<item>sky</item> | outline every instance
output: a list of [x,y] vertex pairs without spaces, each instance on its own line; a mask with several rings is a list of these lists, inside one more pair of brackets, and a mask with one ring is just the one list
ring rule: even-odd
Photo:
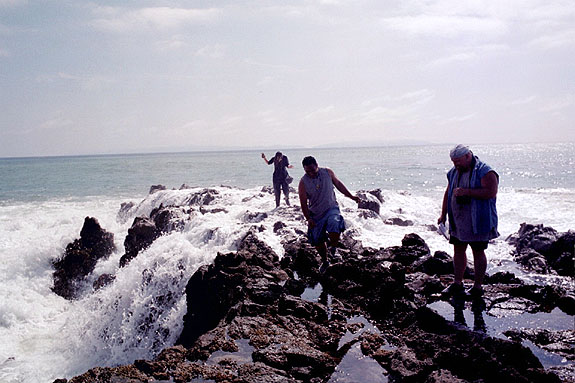
[[0,157],[152,152],[212,149],[282,148],[427,143],[471,143],[575,142],[575,0],[508,0],[482,1],[442,0],[302,0],[158,1],[0,0]]

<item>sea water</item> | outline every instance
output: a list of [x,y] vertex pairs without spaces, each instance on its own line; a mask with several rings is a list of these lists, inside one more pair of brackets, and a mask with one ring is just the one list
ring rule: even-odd
[[[155,356],[163,348],[174,344],[181,330],[185,306],[184,288],[189,278],[197,268],[212,261],[218,252],[234,251],[239,240],[254,223],[245,217],[264,211],[268,216],[257,224],[267,229],[257,234],[282,257],[281,238],[274,234],[273,224],[281,220],[290,228],[305,229],[299,216],[297,195],[291,195],[292,208],[276,209],[272,194],[261,193],[262,187],[270,185],[273,167],[265,164],[259,151],[221,152],[0,159],[0,341],[0,382],[50,382],[59,377],[70,377],[96,366],[113,366]],[[296,182],[302,174],[301,158],[313,154],[321,166],[330,167],[351,191],[381,189],[384,200],[379,218],[362,218],[352,201],[337,194],[348,228],[365,246],[380,247],[400,245],[403,235],[414,232],[422,236],[432,251],[442,250],[451,253],[451,246],[433,228],[439,215],[449,167],[449,145],[364,148],[282,150],[294,166],[290,171]],[[561,277],[525,274],[515,264],[505,238],[518,230],[521,223],[544,224],[562,232],[575,228],[575,175],[573,171],[575,143],[553,144],[475,145],[472,150],[499,173],[500,179],[497,201],[501,236],[492,243],[487,251],[489,261],[488,272],[512,271],[530,282],[560,284],[572,289],[572,281]],[[85,216],[96,217],[103,228],[114,234],[117,250],[107,259],[98,264],[89,282],[105,272],[117,277],[111,285],[74,301],[68,301],[52,293],[52,262],[61,256],[67,244],[78,238]],[[119,259],[124,253],[123,242],[134,217],[147,214],[160,204],[178,203],[207,186],[219,192],[212,205],[224,210],[211,214],[196,214],[183,230],[161,237],[124,268],[119,268]],[[120,203],[132,201],[136,204],[126,217],[118,214]],[[411,226],[393,226],[384,223],[390,217],[414,222]],[[155,184],[166,185],[168,190],[148,195],[149,187]],[[267,158],[273,157],[275,149],[266,151]],[[192,189],[176,190],[183,184]]]

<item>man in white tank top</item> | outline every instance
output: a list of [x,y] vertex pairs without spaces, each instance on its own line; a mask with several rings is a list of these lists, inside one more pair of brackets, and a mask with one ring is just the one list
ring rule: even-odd
[[308,223],[308,238],[311,244],[315,246],[322,259],[322,264],[320,268],[322,274],[329,265],[326,241],[329,242],[330,251],[333,256],[341,234],[345,228],[345,223],[339,209],[334,190],[334,186],[344,195],[358,203],[360,202],[360,198],[351,194],[344,184],[339,180],[330,168],[319,168],[317,162],[314,157],[308,156],[303,159],[302,163],[305,173],[299,182],[298,190],[302,211]]

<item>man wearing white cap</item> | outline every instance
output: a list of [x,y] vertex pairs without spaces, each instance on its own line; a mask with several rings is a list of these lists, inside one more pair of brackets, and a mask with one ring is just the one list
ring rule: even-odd
[[449,217],[449,224],[450,242],[454,247],[454,283],[444,290],[444,294],[464,296],[465,291],[463,285],[463,278],[467,263],[466,248],[470,245],[474,259],[474,286],[466,293],[473,298],[483,296],[482,284],[486,269],[487,263],[485,251],[488,245],[488,241],[499,236],[497,229],[498,220],[496,208],[496,198],[498,187],[499,176],[490,166],[479,160],[470,150],[468,146],[460,144],[451,149],[450,156],[454,166],[447,172],[448,185],[444,195],[441,214],[437,223],[445,223],[447,216]]

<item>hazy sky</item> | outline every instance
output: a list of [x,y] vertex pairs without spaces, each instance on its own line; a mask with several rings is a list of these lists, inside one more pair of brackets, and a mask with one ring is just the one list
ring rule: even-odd
[[575,0],[416,1],[358,0],[302,0],[158,1],[0,0],[0,157],[182,150],[204,147],[280,148],[301,146],[371,144],[422,141],[438,143],[543,142],[575,141]]

